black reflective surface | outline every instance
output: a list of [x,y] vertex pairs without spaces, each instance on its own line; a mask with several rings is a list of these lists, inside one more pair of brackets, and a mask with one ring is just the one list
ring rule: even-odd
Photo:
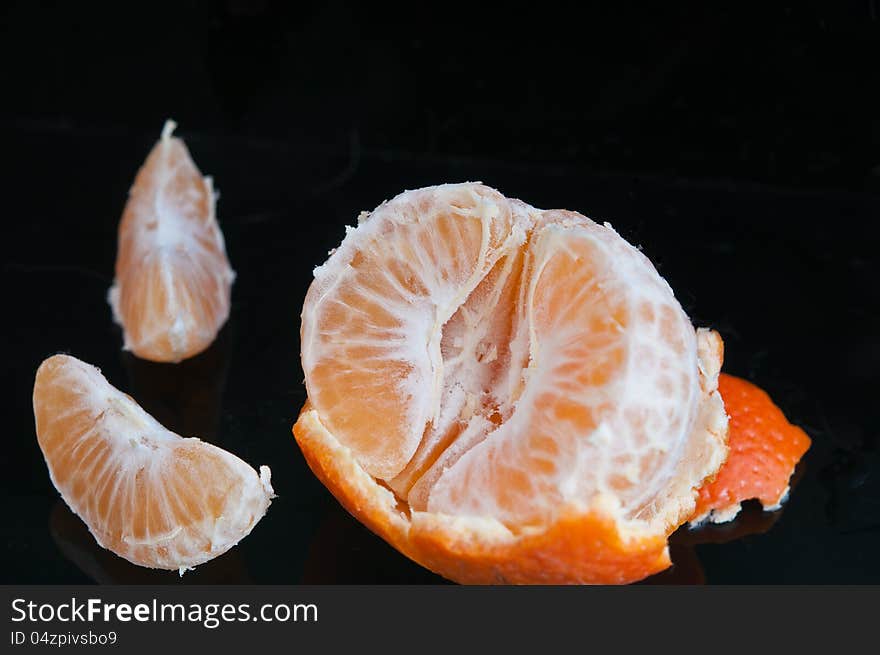
[[[69,9],[41,12],[28,5],[4,7],[2,74],[8,94],[0,126],[4,188],[3,286],[4,404],[7,427],[0,463],[2,582],[133,582],[382,583],[441,582],[400,555],[344,513],[309,471],[289,431],[304,399],[298,344],[299,312],[312,272],[361,212],[405,189],[441,182],[479,180],[538,206],[574,209],[611,224],[655,262],[696,324],[718,328],[726,342],[725,370],[758,382],[814,440],[787,506],[771,516],[749,505],[735,525],[672,537],[675,567],[651,583],[880,583],[880,451],[877,444],[880,305],[877,246],[880,211],[880,112],[875,81],[877,22],[869,2],[844,11],[800,10],[747,17],[721,14],[606,16],[579,41],[556,39],[552,31],[532,42],[531,59],[481,21],[466,26],[457,48],[450,48],[445,26],[424,23],[403,33],[392,17],[334,5],[301,12],[272,4],[188,3],[166,24],[148,16],[105,16],[93,24]],[[35,438],[30,395],[37,365],[54,352],[67,352],[93,364],[170,428],[220,445],[254,465],[269,464],[278,497],[253,533],[228,554],[185,575],[142,570],[100,549],[52,488]],[[117,224],[129,184],[168,115],[175,117],[197,163],[221,191],[218,215],[236,277],[230,321],[211,350],[177,367],[145,363],[121,351],[121,335],[104,298],[112,279]],[[755,29],[748,54],[736,49],[744,26]]]

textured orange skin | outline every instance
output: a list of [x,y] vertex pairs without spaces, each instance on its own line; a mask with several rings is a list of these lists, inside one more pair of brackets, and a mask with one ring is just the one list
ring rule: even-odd
[[552,524],[548,529],[533,536],[522,537],[511,545],[491,546],[456,539],[456,535],[439,530],[411,530],[410,541],[416,546],[421,564],[450,579],[464,584],[624,584],[637,581],[671,566],[665,537],[658,537],[623,543],[613,522],[600,516],[590,514],[566,516]]
[[669,567],[671,563],[665,538],[660,536],[622,541],[612,520],[592,514],[566,515],[545,530],[504,543],[483,540],[440,520],[433,520],[431,514],[417,514],[411,521],[402,514],[390,511],[378,501],[377,496],[384,488],[374,481],[369,482],[375,489],[364,486],[365,475],[353,457],[327,446],[302,419],[310,408],[307,403],[292,431],[312,471],[348,511],[371,530],[412,560],[453,581],[469,584],[623,584],[639,580]]
[[796,465],[810,446],[811,440],[802,429],[788,422],[783,413],[763,390],[745,380],[722,373],[719,377],[719,387],[729,418],[729,455],[713,481],[703,486],[700,491],[694,516],[700,516],[713,509],[722,509],[749,499],[759,499],[765,507],[776,504],[785,490]]

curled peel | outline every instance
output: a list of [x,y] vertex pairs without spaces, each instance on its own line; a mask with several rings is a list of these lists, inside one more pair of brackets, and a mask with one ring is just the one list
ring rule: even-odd
[[790,493],[790,480],[797,464],[810,447],[811,440],[802,429],[790,423],[766,393],[753,384],[731,375],[720,374],[719,388],[729,415],[729,440],[730,454],[716,476],[700,489],[694,514],[689,520],[692,528],[704,523],[725,523],[736,519],[745,500],[758,499],[765,511],[775,511],[781,508]]

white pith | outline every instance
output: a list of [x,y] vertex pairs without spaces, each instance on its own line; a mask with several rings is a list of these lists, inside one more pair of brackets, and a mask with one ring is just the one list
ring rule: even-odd
[[[58,355],[45,362],[37,376],[34,399],[37,432],[52,481],[69,507],[83,520],[99,544],[134,563],[148,567],[182,571],[219,556],[244,538],[265,514],[274,495],[269,467],[262,466],[258,472],[233,454],[196,438],[183,438],[166,429],[129,397],[109,384],[97,368],[68,356]],[[202,506],[202,517],[182,524],[172,511],[175,505],[199,503],[198,489],[209,483],[199,477],[205,472],[186,464],[180,479],[172,476],[172,464],[182,456],[199,464],[222,467],[216,472],[234,485],[223,499],[223,510],[215,517]],[[144,493],[153,494],[151,508],[162,508],[157,521],[168,529],[151,533],[148,521],[141,530],[130,521],[145,505]],[[108,490],[111,511],[122,517],[121,532],[107,523],[108,517],[99,507],[99,500]],[[63,407],[45,405],[55,389],[62,389],[75,400]],[[77,432],[58,435],[58,421],[74,418]],[[72,470],[60,475],[55,463],[63,456],[77,462]],[[41,370],[49,365],[59,372],[46,382]],[[93,457],[104,444],[110,454],[100,463]]]
[[[334,359],[357,338],[346,333],[346,326],[321,323],[328,303],[339,302],[340,290],[357,287],[360,273],[350,264],[356,256],[391,262],[395,252],[415,263],[423,294],[398,286],[394,296],[371,297],[398,319],[400,325],[367,345],[385,357],[412,365],[404,379],[386,380],[407,409],[404,466],[360,456],[365,471],[389,484],[416,514],[431,514],[478,522],[491,519],[515,531],[528,530],[529,523],[550,523],[561,508],[608,513],[634,530],[660,531],[680,522],[694,505],[694,489],[720,466],[726,456],[726,417],[716,390],[720,351],[698,347],[698,337],[669,287],[644,256],[609,228],[570,212],[544,212],[477,185],[446,185],[404,193],[348,229],[345,240],[317,270],[302,313],[302,361],[315,418],[345,446],[345,437],[325,422],[333,407],[321,407],[309,377],[324,359]],[[533,315],[543,267],[568,256],[577,258],[579,242],[603,258],[599,294],[603,284],[613,285],[625,295],[631,320],[621,339],[626,353],[622,372],[602,388],[579,389],[563,370],[580,355],[583,332],[571,323],[545,334]],[[557,442],[568,444],[568,450],[552,456],[553,475],[514,506],[529,505],[530,516],[504,508],[495,493],[489,462],[528,457],[530,426],[554,424],[534,400],[553,387],[593,408],[611,404],[597,428],[585,434],[570,431]],[[412,209],[449,208],[469,194],[473,196],[460,220],[480,222],[483,237],[478,256],[469,262],[453,261],[443,277],[427,255],[412,247],[413,234],[431,229],[432,216]],[[493,312],[458,311],[497,263],[501,269],[528,242],[524,252],[528,275],[514,290],[518,315],[506,344],[488,343],[484,338]],[[659,319],[639,319],[638,308],[649,303],[657,316],[668,307],[684,352],[676,353],[659,337]],[[407,472],[455,421],[464,426],[454,442],[442,448],[434,464],[410,477]],[[486,390],[487,366],[502,358],[508,369]],[[586,290],[571,303],[588,317],[596,289]],[[636,411],[646,413],[643,433],[637,435],[628,415]],[[503,285],[498,283],[477,308],[492,309]],[[440,352],[445,330],[455,331],[447,355]],[[495,407],[503,420],[499,427],[488,419],[486,406]],[[638,464],[642,455],[651,455],[656,463],[644,472]],[[611,482],[621,477],[629,483],[622,492]],[[491,248],[490,233],[506,230]],[[366,366],[365,362],[351,360],[345,366]],[[656,392],[671,385],[673,393]],[[557,430],[570,429],[557,421]]]

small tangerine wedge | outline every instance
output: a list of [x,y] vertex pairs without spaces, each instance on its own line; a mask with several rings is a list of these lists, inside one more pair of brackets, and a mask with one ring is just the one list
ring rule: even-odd
[[667,536],[693,514],[697,490],[727,457],[727,419],[716,387],[723,346],[717,333],[693,327],[670,289],[645,256],[610,228],[570,211],[542,211],[478,183],[435,186],[404,193],[362,217],[324,264],[317,269],[302,310],[301,345],[308,399],[293,430],[311,469],[350,512],[407,556],[447,578],[464,583],[627,583],[669,567]]
[[811,440],[801,428],[790,423],[768,394],[752,383],[737,377],[722,373],[719,378],[719,387],[729,418],[729,456],[714,479],[700,489],[694,516],[690,521],[693,526],[704,522],[723,523],[733,520],[741,510],[741,503],[756,498],[767,512],[777,510],[788,497],[789,481],[797,464],[810,447]]
[[37,438],[54,485],[70,508],[82,519],[101,546],[134,563],[146,567],[183,571],[219,556],[240,541],[265,514],[273,496],[268,467],[262,466],[259,473],[233,454],[195,438],[183,438],[165,429],[130,398],[110,385],[98,369],[71,356],[54,355],[43,362],[36,373],[33,398]]
[[229,315],[234,274],[227,258],[223,236],[215,216],[216,195],[210,177],[202,177],[183,142],[171,136],[176,124],[168,120],[160,138],[137,175],[119,225],[115,280],[108,294],[115,321],[123,328],[124,348],[144,359],[159,362],[177,362],[202,352],[213,342]]

